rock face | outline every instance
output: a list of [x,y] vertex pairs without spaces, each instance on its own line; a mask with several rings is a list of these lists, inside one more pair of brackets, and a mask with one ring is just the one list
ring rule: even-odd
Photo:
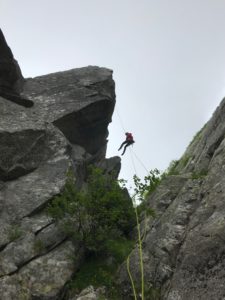
[[[146,229],[146,234],[143,243],[143,255],[147,293],[158,291],[158,299],[169,300],[200,300],[225,299],[225,288],[224,284],[225,268],[225,179],[224,175],[225,169],[225,98],[208,123],[195,137],[180,160],[176,168],[178,175],[172,175],[163,180],[161,184],[153,194],[147,200],[150,207],[154,208],[157,215],[155,219],[147,219],[147,226],[142,221],[142,230]],[[124,293],[124,299],[133,299],[125,265],[119,271],[119,281]],[[139,262],[137,247],[131,254],[130,267],[135,281],[140,283]]]
[[[105,158],[108,132],[107,128],[114,110],[115,98],[114,83],[111,70],[91,66],[29,79],[23,79],[19,67],[6,43],[2,32],[0,32],[0,116],[0,237],[0,300],[40,299],[60,299],[66,284],[80,266],[84,255],[82,247],[72,244],[56,227],[52,220],[46,213],[45,209],[51,199],[63,190],[69,168],[73,168],[77,176],[77,181],[82,180],[84,165],[89,161],[103,165],[111,171],[115,167],[117,173],[120,166],[120,161],[117,157],[108,163]],[[31,107],[26,109],[23,101],[27,99],[35,104]]]
[[17,62],[14,58],[10,48],[8,46],[0,28],[0,54],[1,52],[0,61],[0,95],[6,99],[25,107],[29,107],[33,106],[33,102],[31,100],[21,97],[20,94],[23,88],[24,80],[19,66]]
[[[55,300],[64,299],[65,286],[76,273],[84,259],[84,250],[79,242],[73,243],[58,228],[46,212],[46,208],[52,198],[61,192],[65,186],[68,170],[73,168],[78,185],[82,186],[85,176],[85,164],[94,163],[106,172],[117,175],[120,170],[120,158],[105,159],[108,132],[107,128],[114,110],[115,100],[114,83],[111,70],[91,66],[25,80],[0,30],[0,154],[0,300]],[[147,200],[148,205],[156,211],[156,219],[148,218],[140,223],[143,236],[143,256],[145,279],[146,299],[177,300],[225,300],[225,175],[225,98],[205,127],[196,135],[177,165],[174,174],[166,177]],[[125,263],[118,272],[117,280],[122,292],[122,299],[126,300],[133,299],[131,286]],[[136,286],[140,281],[140,272],[138,246],[130,254],[130,268]],[[103,295],[103,291],[89,287],[74,299],[97,299]]]
[[5,92],[13,92],[17,93],[17,92],[21,91],[21,86],[24,80],[21,71],[17,62],[14,58],[12,53],[10,49],[7,44],[1,29],[0,30],[0,54],[1,52],[0,61],[0,93]]

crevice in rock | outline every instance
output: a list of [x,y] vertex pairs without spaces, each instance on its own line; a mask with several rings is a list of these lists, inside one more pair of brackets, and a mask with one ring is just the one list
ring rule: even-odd
[[46,138],[46,132],[43,130],[39,130],[27,129],[20,132],[15,132],[11,133],[7,132],[2,132],[0,136],[1,145],[5,145],[4,146],[0,160],[0,177],[2,181],[10,181],[26,175],[36,170],[46,156],[45,150]]
[[7,243],[3,245],[0,246],[0,252],[4,250],[10,242],[8,243]]
[[28,214],[23,217],[24,218],[29,217],[27,218],[33,217],[41,212],[43,212],[48,206],[54,198],[56,196],[58,195],[53,196],[51,199],[45,200],[47,201],[41,204],[41,205],[37,207],[32,211]]
[[39,213],[46,208],[49,202],[49,200],[45,200],[47,201],[41,205],[37,207],[31,212],[23,217],[24,218],[29,217],[27,218],[33,217]]
[[52,247],[46,247],[46,251],[41,254],[38,254],[34,256],[25,262],[21,264],[18,264],[17,266],[17,270],[14,271],[5,275],[0,276],[0,278],[2,278],[6,276],[11,276],[16,274],[20,272],[22,268],[23,268],[27,265],[34,260],[38,258],[46,255],[53,251],[58,247],[64,243],[64,242],[68,240],[68,237],[64,238],[63,240],[56,244]]
[[36,236],[45,229],[49,227],[51,225],[55,223],[56,222],[52,221],[51,222],[44,226],[40,229],[38,230],[34,233],[35,235]]
[[224,135],[223,135],[219,137],[215,143],[214,143],[208,148],[207,153],[208,154],[210,158],[212,158],[215,152],[218,148],[224,139]]
[[37,169],[38,168],[34,167],[36,168],[26,169],[21,165],[16,165],[14,168],[8,171],[6,171],[1,168],[0,169],[0,177],[3,182],[12,181],[22,176],[24,176],[30,173],[31,173]]
[[1,91],[0,94],[0,96],[7,100],[8,100],[18,105],[22,106],[26,108],[31,108],[34,104],[34,102],[28,99],[24,98],[23,98],[19,95],[11,93],[9,93]]

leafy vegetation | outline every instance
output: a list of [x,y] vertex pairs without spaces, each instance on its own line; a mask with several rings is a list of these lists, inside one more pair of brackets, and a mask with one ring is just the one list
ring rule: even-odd
[[139,217],[143,212],[145,216],[150,216],[155,217],[155,211],[149,207],[148,208],[147,201],[146,201],[148,196],[153,192],[154,192],[157,187],[165,176],[165,173],[161,173],[158,169],[154,169],[150,171],[148,175],[144,177],[144,182],[142,182],[140,178],[136,175],[133,176],[134,186],[135,184],[134,194],[132,198],[134,202],[134,206],[136,207],[137,205],[137,211]]
[[113,175],[105,175],[101,169],[93,167],[88,168],[88,173],[86,185],[81,191],[76,188],[75,181],[73,174],[69,172],[65,188],[61,195],[57,196],[48,207],[48,212],[58,223],[61,229],[74,241],[80,241],[87,251],[86,260],[69,284],[69,288],[77,292],[90,285],[96,287],[104,285],[107,287],[110,294],[110,299],[118,299],[117,290],[114,286],[114,276],[118,267],[126,258],[134,246],[135,242],[129,239],[129,234],[135,225],[135,214],[132,202],[125,188],[125,181],[121,180],[115,180]]
[[129,234],[136,225],[138,232],[138,246],[140,255],[141,281],[142,298],[144,299],[144,293],[149,294],[145,287],[144,280],[142,249],[142,237],[140,231],[139,215],[142,212],[145,216],[149,214],[154,217],[154,211],[147,207],[146,197],[155,190],[163,178],[162,174],[157,169],[151,170],[142,183],[138,176],[134,176],[135,191],[131,201],[125,187],[125,182],[122,180],[115,180],[113,176],[105,175],[102,170],[91,166],[88,171],[87,181],[85,187],[81,190],[76,189],[75,180],[73,174],[69,172],[65,188],[61,195],[57,196],[48,207],[48,212],[60,226],[63,231],[75,241],[80,241],[85,247],[87,251],[87,256],[85,262],[81,267],[69,284],[70,289],[78,292],[90,285],[96,287],[104,285],[109,292],[108,299],[120,299],[120,297],[114,283],[114,277],[118,267],[128,256],[135,244],[135,241],[129,239]]
[[208,173],[208,171],[207,170],[203,170],[199,172],[193,172],[192,175],[192,179],[201,179],[205,177]]
[[184,156],[180,159],[179,164],[179,165],[181,169],[184,168],[185,168],[189,161],[191,157],[187,155],[182,155]]
[[71,172],[68,175],[68,179],[63,193],[54,199],[48,209],[49,214],[56,220],[61,220],[62,228],[70,237],[76,241],[82,241],[82,244],[91,252],[100,252],[107,249],[107,242],[109,237],[113,240],[119,237],[126,237],[134,226],[135,224],[135,214],[133,208],[132,203],[123,188],[124,186],[124,182],[119,182],[109,175],[105,176],[102,170],[98,168],[90,167],[89,169],[86,188],[81,191],[77,190],[75,185],[74,178]]
[[127,256],[131,251],[134,245],[134,241],[130,241],[123,238],[124,239],[112,240],[108,240],[108,247],[106,255],[92,255],[86,258],[84,263],[79,271],[74,278],[69,284],[69,288],[76,293],[80,291],[91,284],[95,287],[103,286],[107,287],[107,298],[111,300],[116,300],[120,299],[120,296],[114,280],[117,269],[120,264],[124,261]]
[[167,176],[174,175],[178,175],[179,173],[176,169],[176,168],[178,165],[179,164],[179,160],[172,160],[169,165],[169,166],[166,171],[165,173]]
[[141,201],[143,201],[147,195],[148,195],[154,191],[161,181],[161,177],[160,172],[158,169],[153,169],[155,170],[151,170],[148,175],[144,177],[144,183],[142,183],[140,178],[136,175],[133,176],[133,178],[135,186],[134,193],[135,191],[135,196],[136,200]]

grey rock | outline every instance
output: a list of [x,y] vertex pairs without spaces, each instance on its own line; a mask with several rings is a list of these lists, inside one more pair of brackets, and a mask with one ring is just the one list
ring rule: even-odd
[[[148,205],[156,210],[156,219],[149,218],[141,223],[141,229],[144,236],[143,245],[143,254],[145,281],[146,289],[152,288],[160,291],[159,299],[168,300],[198,300],[225,299],[224,277],[225,253],[224,235],[225,231],[225,203],[224,199],[225,191],[225,141],[224,137],[225,123],[225,100],[223,100],[211,119],[190,144],[176,169],[181,175],[167,177],[148,199]],[[119,269],[118,280],[124,295],[124,299],[132,299],[132,292],[125,264]],[[130,254],[130,269],[136,283],[140,285],[140,265],[138,247]]]
[[0,94],[5,100],[9,100],[16,104],[21,105],[25,107],[33,107],[33,102],[30,100],[20,96],[20,92],[23,90],[24,79],[21,72],[20,68],[17,62],[14,58],[11,50],[8,46],[4,36],[0,28],[0,51],[1,55],[0,60]]
[[[72,169],[76,177],[76,182],[82,186],[85,178],[86,165],[91,162],[96,163],[105,159],[108,131],[107,127],[111,119],[115,103],[114,83],[111,70],[93,66],[27,79],[23,79],[20,69],[4,39],[0,31],[0,48],[5,56],[0,59],[0,166],[0,299],[6,300],[37,299],[57,299],[62,295],[65,285],[72,277],[84,259],[84,251],[79,242],[72,244],[67,237],[46,213],[46,208],[53,198],[63,191],[67,178],[68,171]],[[9,73],[2,72],[4,63]]]
[[11,50],[8,45],[2,32],[0,28],[0,51],[1,55],[0,60],[0,95],[2,91],[3,92],[9,91],[14,92],[18,92],[20,89],[21,84],[23,81],[23,77],[21,71],[17,62],[14,58]]
[[105,173],[113,175],[117,179],[121,169],[121,158],[117,156],[106,159],[102,160],[98,163],[96,164],[97,166],[98,167],[102,169]]
[[44,122],[51,122],[62,131],[64,135],[72,144],[76,144],[82,146],[89,154],[97,154],[100,150],[103,159],[105,154],[108,132],[107,127],[109,122],[111,122],[111,117],[115,103],[114,81],[112,79],[112,71],[104,68],[90,66],[85,68],[75,69],[69,71],[56,73],[27,80],[24,86],[23,95],[35,102],[35,108],[29,109],[30,113],[35,110],[35,118]]
[[105,287],[100,287],[96,289],[92,286],[88,286],[88,287],[81,291],[79,295],[71,300],[98,300],[101,296],[101,300],[103,296],[105,300],[107,300],[107,298],[105,296]]
[[65,283],[69,280],[78,267],[81,261],[82,251],[73,247],[71,242],[68,241],[47,254],[48,255],[41,256],[33,260],[18,272],[13,275],[0,278],[0,300],[31,299],[42,299],[49,300],[58,299],[60,292],[64,287]]

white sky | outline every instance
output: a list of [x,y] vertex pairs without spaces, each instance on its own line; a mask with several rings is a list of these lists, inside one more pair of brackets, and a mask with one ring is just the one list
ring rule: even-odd
[[[116,83],[117,109],[125,130],[133,133],[136,142],[132,149],[136,156],[128,151],[122,159],[121,177],[130,180],[134,173],[133,159],[137,173],[141,177],[147,174],[140,161],[150,170],[156,167],[162,170],[168,166],[171,160],[179,158],[195,134],[211,116],[217,106],[225,95],[225,0],[0,0],[0,24],[7,41],[20,65],[24,76],[29,77],[91,65],[111,68],[114,72],[114,79]],[[118,155],[117,149],[124,139],[124,133],[116,110],[109,131],[110,131],[107,157]]]

